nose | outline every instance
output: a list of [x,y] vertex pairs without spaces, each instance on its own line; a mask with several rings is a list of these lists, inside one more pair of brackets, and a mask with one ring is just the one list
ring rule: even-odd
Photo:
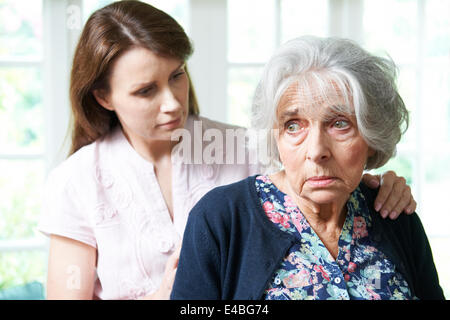
[[161,98],[160,110],[165,113],[169,113],[177,111],[181,108],[181,105],[177,98],[175,94],[170,88],[166,88],[162,93]]
[[331,154],[328,137],[325,131],[317,126],[312,126],[309,130],[307,137],[307,143],[306,158],[311,161],[318,163],[324,162],[330,158]]

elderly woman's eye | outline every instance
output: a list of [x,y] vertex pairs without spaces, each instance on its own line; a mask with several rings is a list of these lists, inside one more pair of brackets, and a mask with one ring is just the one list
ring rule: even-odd
[[349,122],[345,120],[338,120],[334,122],[334,127],[338,129],[343,129],[348,127],[349,126]]
[[289,133],[293,133],[298,131],[299,129],[300,131],[300,125],[298,123],[292,122],[290,122],[286,124],[286,129]]

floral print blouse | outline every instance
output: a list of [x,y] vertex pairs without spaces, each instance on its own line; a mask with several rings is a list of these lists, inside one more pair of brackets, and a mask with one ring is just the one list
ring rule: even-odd
[[267,176],[257,176],[256,181],[256,188],[262,205],[267,217],[281,230],[295,236],[297,241],[289,250],[279,268],[274,274],[265,291],[264,298],[268,300],[307,299],[319,300],[340,299],[361,299],[368,300],[391,299],[413,299],[407,283],[391,261],[380,251],[375,247],[369,236],[371,228],[371,218],[363,195],[359,188],[352,193],[347,203],[347,214],[338,243],[339,251],[336,261],[332,256],[307,221],[291,197],[279,190],[270,180]]

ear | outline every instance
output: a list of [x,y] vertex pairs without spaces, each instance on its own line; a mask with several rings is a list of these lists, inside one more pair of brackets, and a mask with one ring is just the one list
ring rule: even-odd
[[376,151],[370,147],[369,148],[368,153],[368,157],[371,157],[375,155]]
[[91,92],[93,92],[93,95],[96,100],[101,106],[110,111],[114,111],[114,107],[111,105],[110,100],[108,95],[104,89],[95,89]]

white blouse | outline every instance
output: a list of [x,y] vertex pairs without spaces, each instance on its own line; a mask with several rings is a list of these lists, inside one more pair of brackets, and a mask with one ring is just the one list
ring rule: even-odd
[[[138,154],[131,146],[119,127],[106,137],[82,148],[67,159],[50,173],[46,183],[44,210],[38,229],[46,235],[54,234],[77,240],[98,249],[97,278],[94,291],[96,297],[102,299],[135,299],[152,293],[158,288],[162,280],[167,259],[181,241],[189,211],[202,196],[214,187],[231,183],[259,173],[260,167],[256,164],[197,164],[184,164],[180,156],[172,156],[172,177],[173,221],[171,219],[154,172],[153,165]],[[195,121],[201,121],[203,134],[207,129],[214,128],[220,130],[225,138],[225,129],[238,128],[200,117],[189,116],[185,127],[191,134],[192,142],[200,143],[204,149],[212,141],[204,141],[195,126]],[[231,145],[235,150],[229,150],[227,144],[223,143],[226,152],[235,152],[237,144]]]

